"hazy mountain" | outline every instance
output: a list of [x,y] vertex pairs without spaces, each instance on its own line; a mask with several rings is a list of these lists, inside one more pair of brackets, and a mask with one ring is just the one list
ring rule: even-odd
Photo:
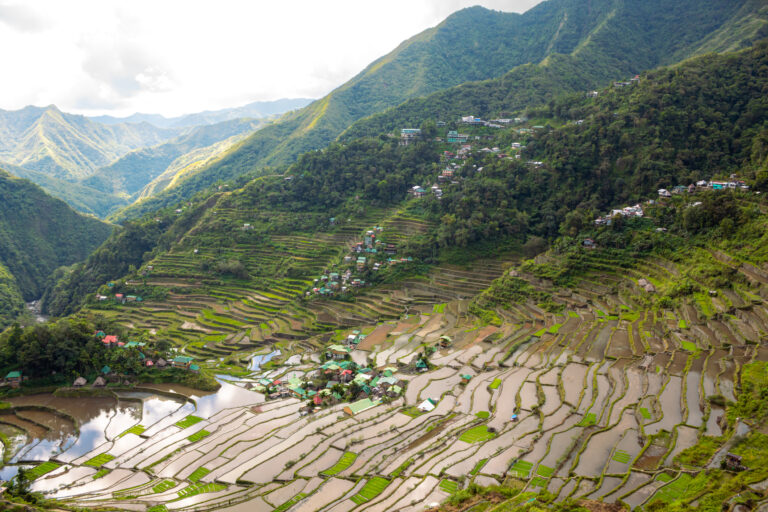
[[[136,195],[156,178],[162,174],[170,174],[168,181],[173,179],[175,172],[195,161],[197,157],[186,155],[192,152],[196,155],[200,149],[215,146],[234,137],[238,140],[256,129],[263,123],[257,120],[239,118],[233,120],[197,127],[185,134],[158,145],[134,150],[107,166],[97,170],[90,176],[82,181],[83,185],[110,194],[127,199]],[[176,160],[181,160],[185,165],[175,165],[170,173],[165,173]],[[231,143],[222,147],[228,148]]]
[[44,173],[49,176],[72,181],[89,175],[97,168],[108,164],[133,149],[159,143],[178,134],[179,129],[161,129],[147,123],[135,124],[119,124],[108,126],[93,121],[86,117],[62,112],[56,106],[52,105],[44,108],[30,106],[17,111],[0,110],[0,160]]
[[[537,98],[585,87],[678,60],[703,50],[714,35],[730,44],[712,44],[713,49],[729,49],[753,40],[762,28],[760,22],[744,27],[744,21],[758,14],[762,4],[753,0],[717,0],[704,6],[692,0],[682,0],[671,5],[660,0],[625,2],[621,0],[598,0],[587,3],[575,0],[548,0],[521,15],[491,11],[478,7],[458,11],[439,25],[404,42],[389,54],[375,61],[358,75],[325,97],[256,132],[232,150],[179,182],[175,187],[121,212],[118,218],[129,218],[188,197],[218,181],[230,179],[266,166],[288,163],[305,151],[323,147],[336,138],[356,120],[398,105],[407,99],[423,96],[467,82],[493,78],[519,67],[517,74],[503,84],[509,90],[525,89],[536,92]],[[541,74],[534,66],[539,63],[560,62],[563,55],[573,57],[565,63],[561,74],[557,67],[550,68],[551,76]],[[441,111],[434,111],[410,122],[435,118]],[[472,96],[476,104],[482,105],[484,97]],[[461,96],[450,96],[447,100],[461,102]],[[523,102],[512,102],[511,107],[522,108]]]
[[271,101],[256,101],[243,106],[218,110],[206,111],[168,118],[157,114],[150,114],[136,113],[130,116],[120,118],[111,116],[94,116],[90,119],[106,124],[131,123],[139,123],[146,122],[162,128],[182,128],[213,124],[240,118],[264,118],[277,115],[306,106],[314,100],[302,98],[288,98]]

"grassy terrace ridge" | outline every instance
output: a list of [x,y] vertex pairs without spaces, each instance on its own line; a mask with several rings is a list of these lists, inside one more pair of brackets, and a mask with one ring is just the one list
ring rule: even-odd
[[198,468],[187,478],[190,482],[195,483],[197,482],[211,471],[202,466]]
[[478,425],[468,430],[462,434],[458,439],[467,443],[471,443],[484,442],[495,437],[495,433],[489,431],[487,425]]
[[212,434],[208,431],[203,429],[199,431],[194,434],[190,435],[187,439],[192,442],[196,442]]
[[184,418],[176,422],[175,425],[180,428],[183,429],[190,427],[204,420],[199,417],[193,415],[189,415]]
[[193,483],[178,491],[178,499],[181,499],[200,494],[218,492],[227,489],[227,486],[219,483],[212,482],[210,483]]
[[357,454],[353,452],[345,452],[336,464],[330,468],[323,471],[319,474],[330,477],[334,476],[350,467],[353,464],[357,457]]
[[373,499],[383,492],[390,482],[389,480],[381,477],[374,477],[367,481],[357,494],[352,497],[351,499],[355,504],[360,505]]
[[61,464],[49,461],[38,465],[31,469],[26,472],[26,476],[31,480],[34,480],[61,467]]
[[108,453],[103,453],[98,455],[97,455],[88,460],[83,463],[83,465],[97,468],[102,466],[107,463],[115,459],[115,456]]

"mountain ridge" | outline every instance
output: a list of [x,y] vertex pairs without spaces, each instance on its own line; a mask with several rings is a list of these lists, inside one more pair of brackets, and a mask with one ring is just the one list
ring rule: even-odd
[[[258,173],[260,169],[284,165],[303,152],[322,147],[365,117],[414,99],[407,99],[410,91],[422,98],[432,89],[437,96],[455,84],[459,92],[472,79],[485,78],[494,73],[506,77],[508,96],[514,97],[514,90],[544,86],[544,94],[538,94],[538,99],[593,86],[659,65],[657,54],[668,51],[699,50],[691,46],[733,18],[741,8],[755,9],[750,0],[734,3],[718,0],[704,10],[690,0],[675,5],[670,14],[661,13],[660,0],[642,8],[616,0],[591,1],[587,9],[576,0],[551,0],[540,4],[523,14],[497,13],[478,7],[459,11],[440,24],[403,42],[393,51],[370,64],[355,77],[326,96],[301,110],[290,113],[274,124],[258,131],[215,161],[191,175],[176,186],[118,213],[116,220],[132,218],[154,208],[172,204],[218,182],[229,180],[246,173]],[[563,78],[566,88],[551,87],[532,67],[553,60],[567,64],[568,72],[581,78],[569,84],[569,75]],[[454,57],[449,50],[465,48],[459,43],[452,43],[459,33],[468,42],[465,47],[483,50],[486,56],[507,55],[494,58],[494,70],[473,68],[474,63],[485,61],[470,50]],[[523,48],[513,51],[508,48],[478,44],[492,32],[495,38]],[[462,63],[461,72],[451,69],[457,82],[441,81],[440,77],[450,69],[445,62]],[[475,21],[493,19],[506,26],[503,30],[482,32],[490,22]],[[558,54],[578,51],[578,58],[567,62]],[[429,84],[419,84],[415,77],[426,75],[434,80]],[[366,103],[366,96],[376,93],[379,101]],[[406,91],[396,98],[391,90]],[[644,20],[637,20],[639,14],[649,14]],[[478,95],[476,104],[486,101]],[[641,35],[648,30],[651,36]]]
[[88,116],[93,120],[107,125],[123,123],[132,124],[146,122],[161,128],[189,128],[209,124],[214,124],[241,118],[265,118],[281,114],[302,107],[315,100],[308,98],[282,98],[277,100],[267,101],[255,101],[241,106],[215,110],[208,110],[172,117],[168,117],[158,114],[135,113],[129,116],[117,117],[108,115]]

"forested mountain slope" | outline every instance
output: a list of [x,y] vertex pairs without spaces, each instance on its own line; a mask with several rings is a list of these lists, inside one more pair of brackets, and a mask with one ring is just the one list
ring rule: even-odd
[[123,198],[92,188],[78,182],[73,182],[51,176],[44,172],[32,170],[27,168],[10,164],[6,162],[0,162],[0,168],[17,177],[28,179],[37,185],[50,195],[63,201],[79,212],[103,218],[110,212],[125,206],[129,203]]
[[656,2],[626,2],[616,9],[609,21],[599,26],[572,53],[551,55],[542,61],[518,67],[501,77],[481,82],[465,84],[424,97],[411,99],[396,107],[361,120],[350,127],[343,135],[344,139],[376,134],[418,124],[421,119],[430,118],[449,121],[468,114],[485,118],[508,117],[528,107],[540,105],[558,95],[600,87],[609,80],[625,80],[644,70],[681,61],[689,57],[709,52],[725,52],[741,49],[768,35],[768,6],[757,0],[747,0],[717,7],[710,5],[704,10],[695,2],[687,1],[661,5]]
[[[534,131],[513,128],[478,132],[482,145],[499,147],[507,157],[477,147],[455,168],[452,182],[443,184],[442,199],[428,195],[414,203],[412,212],[433,227],[418,236],[404,240],[403,251],[426,262],[434,262],[445,249],[471,254],[477,244],[501,245],[511,240],[521,244],[533,236],[552,239],[566,219],[575,225],[590,222],[594,215],[624,201],[639,201],[660,188],[737,172],[760,188],[768,184],[765,168],[768,109],[763,91],[768,81],[768,42],[750,49],[731,54],[703,56],[676,66],[644,74],[636,84],[620,88],[608,86],[595,97],[577,94],[530,112],[557,128]],[[442,152],[456,147],[428,140],[404,147],[391,137],[357,139],[303,155],[283,176],[266,176],[247,183],[242,189],[200,197],[180,215],[168,208],[127,224],[126,230],[117,233],[84,264],[79,265],[46,296],[46,307],[56,314],[73,311],[85,295],[110,279],[119,279],[130,265],[139,266],[186,239],[199,239],[218,253],[238,245],[245,221],[267,234],[320,230],[331,217],[354,219],[368,210],[401,206],[414,183],[429,187],[447,164]],[[514,141],[526,146],[519,160],[515,158]]]
[[374,62],[354,79],[309,106],[254,134],[227,154],[180,182],[177,186],[118,215],[117,220],[130,218],[188,197],[218,181],[289,162],[302,152],[323,147],[356,120],[411,99],[469,81],[486,79],[514,69],[511,73],[488,85],[481,82],[480,87],[462,86],[449,93],[437,93],[437,101],[414,100],[404,115],[398,107],[396,114],[356,128],[351,136],[371,135],[392,129],[400,121],[412,125],[425,118],[437,118],[446,121],[461,113],[511,112],[561,93],[585,89],[699,52],[715,32],[723,44],[713,46],[724,50],[751,42],[764,25],[756,22],[746,28],[736,21],[752,18],[762,7],[751,0],[710,2],[705,8],[691,0],[670,4],[656,0],[641,3],[606,0],[586,3],[574,0],[549,0],[521,15],[497,13],[478,8],[458,12],[437,27],[406,41],[392,53]]
[[[47,279],[56,268],[82,260],[109,236],[112,227],[94,218],[84,216],[76,212],[63,202],[49,196],[34,184],[24,179],[14,177],[4,171],[0,171],[0,269],[2,283],[0,287],[6,292],[12,289],[17,307],[19,298],[29,301],[40,297]],[[0,310],[2,317],[1,326],[19,309],[5,304]]]

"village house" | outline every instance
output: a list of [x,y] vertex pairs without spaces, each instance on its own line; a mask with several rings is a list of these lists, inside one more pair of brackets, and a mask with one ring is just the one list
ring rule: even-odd
[[423,412],[429,412],[435,409],[437,403],[438,402],[432,399],[425,399],[418,407],[418,409]]
[[399,145],[406,146],[413,142],[421,137],[421,130],[414,128],[405,128],[401,130],[401,134],[400,138]]
[[22,372],[17,370],[16,371],[12,371],[7,374],[5,378],[5,382],[14,388],[18,388],[22,381]]
[[83,377],[78,377],[74,380],[73,385],[73,387],[78,388],[85,386],[87,384],[87,380]]
[[342,345],[335,344],[328,346],[326,354],[329,359],[339,360],[344,359],[349,355],[350,349]]
[[344,412],[350,416],[354,416],[365,411],[374,407],[380,404],[380,401],[376,400],[372,400],[369,398],[365,398],[352,403],[351,403],[344,407]]
[[463,144],[467,142],[469,138],[469,134],[460,134],[456,131],[449,131],[446,137],[446,143],[452,143]]
[[420,186],[416,185],[411,188],[411,193],[414,197],[419,198],[423,197],[426,193],[426,191]]
[[187,356],[176,356],[172,361],[172,366],[178,368],[189,369],[192,362],[194,358]]

